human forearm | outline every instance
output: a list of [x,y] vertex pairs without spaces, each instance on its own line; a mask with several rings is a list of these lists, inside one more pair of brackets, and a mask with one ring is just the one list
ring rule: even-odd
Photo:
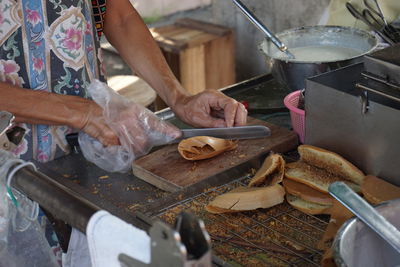
[[20,88],[6,83],[0,82],[0,110],[10,111],[16,117],[16,121],[20,122],[36,124],[59,125],[67,125],[76,128],[81,128],[84,120],[82,120],[82,115],[88,112],[90,104],[89,100],[75,96],[59,95],[51,93]]
[[118,51],[127,64],[140,76],[149,83],[172,109],[178,117],[188,124],[199,127],[226,127],[246,125],[247,112],[243,105],[232,99],[217,91],[206,91],[193,96],[184,90],[173,74],[163,56],[158,46],[143,21],[128,0],[114,0],[112,1],[107,1],[107,11],[104,31],[108,39],[111,43]]
[[107,12],[104,30],[108,40],[118,51],[127,64],[141,77],[149,83],[151,87],[155,89],[161,97],[169,106],[173,107],[179,99],[188,95],[177,80],[169,67],[158,46],[143,21],[135,10],[128,1],[124,0],[107,1]]

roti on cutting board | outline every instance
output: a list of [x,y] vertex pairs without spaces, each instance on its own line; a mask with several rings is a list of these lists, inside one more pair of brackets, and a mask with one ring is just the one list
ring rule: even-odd
[[248,117],[248,125],[263,125],[269,127],[271,131],[271,136],[265,138],[240,140],[238,142],[238,146],[235,150],[227,151],[213,158],[195,161],[189,161],[183,158],[179,153],[177,148],[179,144],[174,144],[166,146],[143,157],[133,162],[132,169],[135,176],[163,190],[173,192],[191,186],[219,173],[229,170],[258,157],[270,151],[281,153],[293,150],[298,146],[298,136],[292,131],[254,118]]

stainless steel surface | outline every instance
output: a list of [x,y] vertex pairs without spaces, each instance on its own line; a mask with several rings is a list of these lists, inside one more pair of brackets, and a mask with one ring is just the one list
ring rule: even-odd
[[179,200],[157,212],[153,211],[153,217],[172,223],[181,211],[192,212],[204,221],[207,230],[213,242],[213,251],[222,260],[235,266],[319,266],[323,251],[319,251],[316,247],[326,228],[328,216],[319,217],[307,215],[292,208],[287,202],[271,208],[231,214],[209,214],[204,208],[206,204],[217,196],[239,186],[247,186],[250,177],[246,175],[220,186],[186,197],[182,193]]
[[[333,245],[335,262],[340,267],[356,267],[360,266],[367,267],[396,266],[400,266],[400,258],[398,253],[385,241],[357,218],[353,218],[346,222],[339,230]],[[376,210],[392,224],[399,229],[400,226],[400,217],[398,216],[400,212],[400,200],[396,199],[382,204],[376,207]]]
[[[393,86],[400,88],[400,44],[396,44],[396,45],[377,51],[369,55],[367,55],[363,58],[365,77],[380,81],[388,85]],[[372,77],[377,76],[379,77]]]
[[293,91],[300,90],[305,88],[305,82],[306,78],[359,62],[362,60],[362,56],[371,52],[377,47],[378,41],[373,35],[365,31],[349,27],[333,26],[309,26],[288,30],[277,34],[278,37],[291,48],[314,46],[319,46],[323,45],[341,47],[358,50],[361,51],[359,55],[344,60],[334,61],[336,60],[329,61],[321,59],[322,60],[313,62],[307,61],[301,61],[294,59],[284,59],[276,57],[278,50],[268,39],[260,44],[260,48],[266,57],[267,63],[272,72],[273,76],[281,83],[287,87],[289,91]]
[[186,129],[182,129],[182,139],[188,138],[196,136],[208,136],[227,139],[251,139],[262,138],[270,136],[271,132],[269,128],[265,126],[238,126],[240,127],[218,128],[208,128]]
[[383,238],[387,242],[399,253],[398,257],[400,258],[400,231],[375,210],[375,209],[343,182],[335,182],[329,186],[329,193],[339,201],[362,221]]
[[305,99],[306,121],[305,143],[321,147],[335,152],[346,158],[365,173],[375,175],[391,183],[400,186],[400,166],[399,162],[400,154],[400,145],[399,141],[400,131],[399,117],[400,113],[400,106],[399,102],[372,91],[362,90],[356,87],[356,83],[360,83],[363,79],[361,75],[363,64],[357,64],[313,78],[308,81]]
[[257,27],[264,33],[279,50],[285,53],[288,57],[293,59],[294,55],[289,51],[287,46],[283,43],[265,26],[240,0],[232,0],[234,3],[247,18]]

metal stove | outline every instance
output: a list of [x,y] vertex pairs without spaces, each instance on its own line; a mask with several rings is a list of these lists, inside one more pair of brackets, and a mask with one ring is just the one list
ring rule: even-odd
[[366,173],[378,176],[396,185],[400,185],[400,140],[400,44],[379,51],[364,57],[364,63],[354,65],[309,79],[307,83],[306,94],[306,125],[305,142],[334,151],[345,157]]

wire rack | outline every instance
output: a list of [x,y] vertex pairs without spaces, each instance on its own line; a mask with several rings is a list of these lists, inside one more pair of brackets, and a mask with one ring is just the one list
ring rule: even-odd
[[272,208],[238,213],[224,214],[213,214],[206,212],[204,206],[216,197],[239,186],[247,186],[250,176],[245,176],[229,183],[181,201],[160,211],[154,216],[172,225],[180,212],[184,211],[193,213],[203,220],[211,237],[214,254],[227,263],[234,266],[320,266],[322,254],[316,247],[324,232],[328,222],[328,217],[318,217],[305,214],[293,208],[285,202]]

